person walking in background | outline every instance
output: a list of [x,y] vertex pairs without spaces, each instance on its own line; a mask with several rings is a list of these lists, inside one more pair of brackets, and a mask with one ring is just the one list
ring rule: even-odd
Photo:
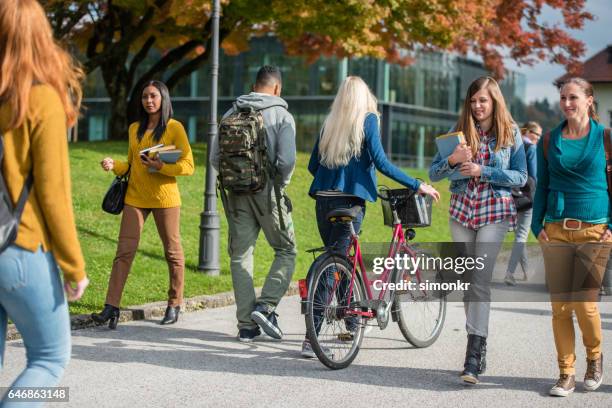
[[[169,92],[165,84],[159,81],[150,81],[143,86],[138,114],[140,119],[129,126],[129,142],[127,163],[107,157],[102,160],[101,165],[105,171],[112,171],[117,175],[124,175],[129,172],[129,180],[121,222],[117,250],[113,264],[104,309],[99,313],[94,313],[90,316],[99,325],[109,321],[109,327],[115,329],[118,321],[120,302],[126,281],[137,250],[142,230],[147,217],[152,213],[162,242],[169,270],[168,305],[160,325],[175,323],[178,319],[183,298],[184,280],[184,257],[180,233],[180,214],[181,198],[176,180],[176,176],[188,176],[194,173],[194,163],[187,135],[182,124],[178,121],[172,118],[173,112]],[[152,157],[148,154],[141,154],[140,151],[160,144],[173,146],[181,151],[176,163],[164,163],[158,156]]]
[[[353,222],[354,231],[359,233],[366,211],[365,201],[375,202],[377,198],[376,169],[406,187],[439,200],[439,193],[431,186],[405,174],[388,160],[382,146],[380,131],[380,115],[377,109],[377,100],[363,80],[356,76],[349,76],[342,83],[332,104],[330,112],[324,122],[320,136],[315,143],[307,169],[314,177],[308,194],[316,200],[315,207],[318,227],[321,238],[326,247],[334,247],[338,253],[346,254],[351,238],[350,225],[343,223],[332,223],[327,218],[327,214],[333,210],[343,208],[359,208],[358,215]],[[310,358],[316,357],[310,343],[306,338],[302,345],[302,356]]]
[[513,286],[517,283],[514,277],[515,269],[519,262],[523,271],[524,280],[527,280],[529,268],[526,245],[531,226],[533,199],[537,178],[536,145],[542,133],[542,129],[537,122],[529,121],[523,127],[523,140],[526,158],[527,168],[528,180],[524,187],[517,189],[513,189],[513,196],[516,191],[519,198],[515,200],[518,216],[514,242],[504,282],[508,285]]
[[[0,253],[0,368],[2,367],[8,318],[12,320],[22,336],[27,356],[27,365],[10,387],[51,387],[58,383],[70,358],[71,349],[69,313],[64,291],[70,301],[80,299],[89,283],[85,270],[85,264],[77,234],[72,204],[67,137],[67,127],[75,124],[80,108],[82,71],[68,53],[55,42],[51,27],[40,4],[34,0],[2,0],[0,5],[0,150],[2,192],[8,192],[8,199],[14,206],[22,195],[27,198],[18,226],[16,239]],[[8,391],[0,403],[3,408],[23,406],[8,400]],[[63,289],[60,275],[60,269],[64,275]],[[32,403],[30,407],[43,405]]]
[[[560,293],[580,290],[570,285],[563,287],[563,282],[576,281],[577,260],[573,250],[557,251],[554,245],[549,247],[548,243],[582,244],[612,241],[610,205],[606,175],[606,161],[604,144],[605,128],[598,122],[592,85],[584,79],[575,77],[567,80],[560,86],[560,107],[565,120],[541,139],[537,146],[538,180],[533,210],[532,231],[542,246],[545,264],[546,277],[549,288],[561,285]],[[601,319],[596,300],[609,250],[609,245],[607,250],[600,250],[597,256],[589,260],[589,270],[598,275],[598,283],[591,298],[578,301],[566,298],[555,299],[555,291],[551,291],[552,323],[560,375],[558,381],[550,390],[551,396],[567,396],[575,390],[575,336],[573,320],[574,311],[580,328],[587,356],[587,369],[584,379],[584,390],[593,391],[599,387],[603,378],[602,333]]]
[[439,181],[458,171],[464,177],[450,182],[451,198],[449,208],[449,222],[453,242],[467,243],[468,255],[485,259],[484,268],[467,271],[466,278],[470,283],[469,290],[463,295],[468,338],[464,368],[461,377],[468,384],[479,383],[479,375],[484,373],[486,368],[486,353],[490,308],[490,284],[496,259],[507,231],[515,228],[517,213],[511,193],[512,188],[523,186],[527,180],[525,153],[520,132],[507,109],[502,93],[496,81],[490,77],[481,77],[474,81],[469,87],[459,119],[453,130],[464,132],[467,143],[458,145],[450,156],[443,158],[439,152],[435,155],[429,171],[431,181]]
[[602,278],[601,295],[604,296],[612,296],[612,256],[609,260],[605,270],[603,280]]
[[[259,70],[251,93],[238,97],[233,106],[224,116],[220,124],[219,137],[214,140],[211,150],[211,163],[219,172],[221,196],[229,228],[228,250],[230,257],[230,266],[237,308],[238,338],[240,342],[252,342],[260,333],[260,328],[271,337],[281,340],[282,334],[275,309],[288,288],[295,268],[295,260],[297,252],[295,234],[291,216],[292,206],[285,189],[290,182],[296,159],[296,135],[294,117],[287,111],[288,105],[281,97],[282,81],[280,69],[270,66],[263,66]],[[260,229],[264,232],[265,237],[275,254],[260,295],[256,297],[253,281],[253,254]],[[242,146],[248,146],[246,155]]]

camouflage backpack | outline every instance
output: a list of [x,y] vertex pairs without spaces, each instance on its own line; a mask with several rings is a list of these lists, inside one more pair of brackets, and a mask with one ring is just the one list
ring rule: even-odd
[[[274,188],[275,198],[279,211],[279,218],[281,229],[286,230],[281,209],[281,191],[280,186],[275,179],[276,174],[267,154],[267,143],[266,132],[261,111],[251,107],[240,108],[234,103],[232,113],[220,121],[219,129],[219,180],[221,197],[226,208],[230,208],[225,192],[226,188],[235,194],[253,194],[263,190],[271,179]],[[270,201],[268,208],[272,213],[272,206]],[[263,109],[275,106],[283,106],[281,105],[273,105]]]
[[220,153],[219,166],[219,179],[222,189],[228,189],[236,194],[255,193],[262,190],[271,176],[271,168],[267,154],[266,139],[266,133],[261,112],[252,108],[240,109],[234,103],[234,111],[220,122],[219,131],[219,149]]

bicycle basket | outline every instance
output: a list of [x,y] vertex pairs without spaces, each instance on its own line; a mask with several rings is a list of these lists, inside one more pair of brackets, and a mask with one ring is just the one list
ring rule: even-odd
[[393,226],[393,204],[403,227],[427,227],[431,225],[432,215],[432,197],[418,194],[413,190],[405,188],[403,189],[389,189],[384,187],[379,189],[379,193],[382,199],[381,199],[384,220],[384,224],[388,226]]

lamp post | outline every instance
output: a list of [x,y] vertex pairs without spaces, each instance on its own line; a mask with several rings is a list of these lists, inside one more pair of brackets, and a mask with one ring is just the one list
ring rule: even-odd
[[211,276],[217,276],[220,272],[219,260],[220,244],[219,231],[220,233],[220,221],[218,212],[216,210],[216,171],[212,168],[211,161],[211,151],[212,141],[217,135],[217,94],[219,55],[219,30],[220,0],[212,0],[213,6],[212,17],[212,51],[211,74],[210,113],[209,130],[207,144],[207,153],[206,180],[204,198],[204,210],[201,214],[200,223],[200,230],[199,253],[198,269]]

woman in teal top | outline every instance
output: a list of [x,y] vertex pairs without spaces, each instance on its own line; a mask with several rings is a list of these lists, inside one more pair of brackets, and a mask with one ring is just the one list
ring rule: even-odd
[[[554,396],[568,396],[575,388],[575,336],[573,320],[574,312],[581,330],[583,343],[586,349],[587,365],[583,386],[586,391],[595,391],[602,382],[602,334],[601,321],[597,303],[597,296],[603,273],[610,251],[609,245],[595,244],[612,241],[610,207],[606,176],[606,164],[604,142],[605,128],[599,123],[594,107],[593,87],[582,78],[570,78],[560,86],[560,108],[566,120],[539,141],[537,149],[537,187],[533,208],[532,231],[542,245],[548,287],[551,292],[552,320],[560,377],[549,393]],[[546,245],[549,243],[565,243],[569,245]]]
[[609,224],[610,215],[609,200],[605,170],[605,155],[603,143],[603,137],[604,127],[591,117],[587,122],[589,131],[578,138],[569,137],[562,134],[568,125],[568,121],[563,122],[550,132],[547,159],[544,158],[543,146],[544,138],[539,141],[537,153],[538,179],[536,194],[533,207],[534,211],[532,223],[532,230],[536,238],[543,229],[542,221],[551,222],[563,221],[566,217],[594,224]]

